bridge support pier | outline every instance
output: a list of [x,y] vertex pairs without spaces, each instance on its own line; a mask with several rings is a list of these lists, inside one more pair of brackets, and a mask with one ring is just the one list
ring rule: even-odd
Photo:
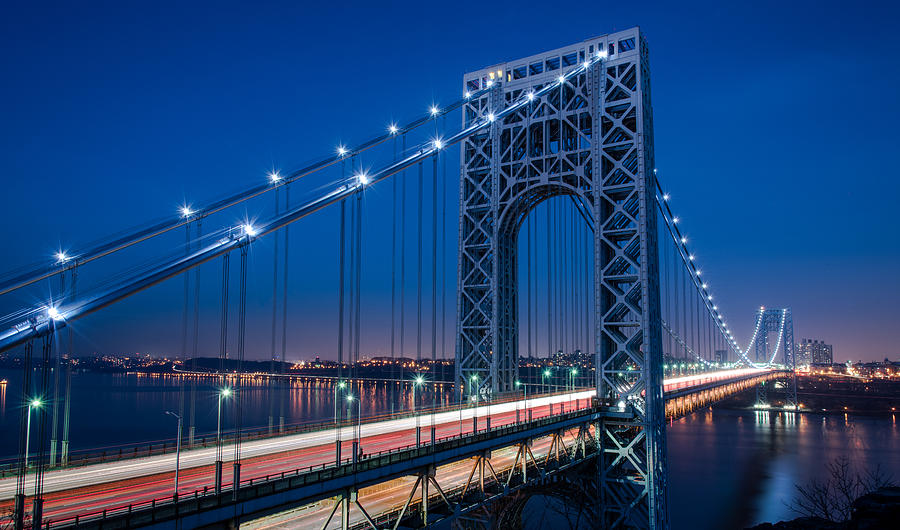
[[[429,499],[431,495],[429,490],[431,485],[433,485],[441,498],[446,504],[448,508],[453,511],[454,507],[436,480],[435,476],[436,470],[435,466],[429,466],[418,474],[417,478],[401,510],[393,527],[394,530],[398,529],[410,505],[415,497],[417,490],[421,489],[420,497],[422,518],[421,519],[423,527],[427,527],[429,518]],[[376,525],[370,521],[369,521],[374,530]]]
[[565,445],[563,438],[563,431],[558,431],[552,435],[551,444],[545,459],[545,465],[549,464],[551,458],[555,459],[558,465],[560,462],[560,449],[563,449],[564,454],[568,455],[568,449]]
[[[532,442],[531,440],[524,440],[519,445],[514,462],[510,469],[509,475],[504,486],[508,488],[511,483],[512,479],[516,472],[517,466],[521,460],[521,470],[523,483],[527,481],[527,473],[528,457],[530,456],[533,464],[538,465],[536,460],[531,450],[530,446]],[[552,453],[552,444],[555,442],[551,442],[551,447],[548,453],[548,460],[549,458],[549,454]]]
[[350,526],[350,512],[351,504],[355,505],[365,519],[368,524],[373,530],[377,530],[377,526],[371,517],[358,500],[358,490],[354,489],[350,489],[345,491],[336,498],[333,508],[320,529],[325,530],[340,507],[341,513],[341,530],[349,530]]
[[484,494],[485,463],[486,464],[495,481],[499,484],[501,483],[494,469],[490,462],[491,451],[487,451],[475,457],[472,469],[463,488],[462,497],[465,497],[468,490],[477,471],[478,474],[478,487],[483,496]]

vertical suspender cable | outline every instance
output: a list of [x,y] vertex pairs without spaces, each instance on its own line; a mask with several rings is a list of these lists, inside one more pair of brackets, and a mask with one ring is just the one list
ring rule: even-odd
[[[181,347],[178,358],[181,362],[182,370],[185,366],[185,362],[188,346],[189,303],[190,289],[190,274],[185,271],[183,285],[183,298],[181,340]],[[184,418],[184,413],[188,396],[185,385],[185,374],[178,375],[179,381],[179,391],[178,418]],[[192,247],[191,236],[191,224],[189,218],[185,224],[185,246],[184,251],[185,257],[189,255]],[[179,437],[183,436],[179,430]],[[181,440],[177,440],[176,444],[181,442]]]
[[527,308],[527,318],[526,322],[527,334],[527,349],[528,357],[532,358],[532,298],[533,294],[531,281],[532,275],[531,261],[532,247],[531,242],[533,228],[532,225],[532,218],[526,218],[525,222],[526,224],[526,274],[527,296],[526,304]]
[[31,385],[33,341],[28,341],[25,345],[23,368],[23,381],[21,403],[22,403],[19,436],[18,466],[14,513],[14,527],[19,530],[24,528],[25,497],[25,491],[27,468],[27,452],[26,448],[31,408],[30,404],[33,399],[31,395]]
[[[687,339],[686,332],[688,328],[687,295],[687,277],[688,271],[684,267],[680,267],[681,271],[681,287],[680,296],[682,309],[681,315],[683,316],[681,328],[679,332],[685,344]],[[683,345],[682,350],[682,362],[687,359],[687,350]]]
[[580,350],[579,344],[581,335],[580,330],[580,314],[578,310],[580,303],[579,289],[581,274],[581,246],[582,238],[576,234],[576,222],[573,208],[572,239],[572,258],[570,262],[573,273],[571,282],[572,288],[572,321],[571,319],[573,341],[572,346],[573,353]]
[[[662,268],[665,272],[666,314],[666,319],[669,329],[672,329],[672,306],[671,302],[672,292],[672,278],[669,273],[669,257],[667,239],[663,233],[658,239],[663,248],[660,254],[663,258]],[[666,333],[666,353],[662,359],[672,356],[672,333]],[[660,223],[661,227],[664,223]],[[665,376],[665,371],[662,375]]]
[[[334,382],[335,386],[341,382],[343,375],[343,355],[344,333],[344,306],[345,274],[346,266],[345,262],[346,202],[346,198],[340,202],[339,237],[339,290],[338,311],[339,315],[338,322],[338,381]],[[342,421],[343,409],[337,401],[340,399],[336,389],[334,393],[336,416],[336,420],[339,424]],[[340,449],[340,440],[341,428],[335,429],[337,448]]]
[[[199,310],[200,286],[199,267],[195,267],[191,274],[193,274],[194,289],[193,298],[193,323],[192,338],[191,361],[191,371],[196,373],[199,342]],[[196,430],[195,424],[196,412],[197,388],[197,380],[195,375],[191,375],[191,391],[189,417],[188,440],[188,445],[193,447],[193,442]],[[202,218],[198,218],[196,222],[196,234],[197,248],[201,246],[202,228]]]
[[552,201],[547,201],[546,206],[547,262],[547,305],[547,355],[548,359],[551,357],[553,348],[553,340],[552,327],[553,323],[552,300],[552,254],[551,243],[552,239],[551,224],[551,211]]
[[[268,419],[268,433],[271,434],[274,429],[274,415],[276,386],[278,378],[274,377],[276,358],[276,339],[278,328],[278,320],[277,316],[278,302],[278,273],[279,251],[279,237],[276,235],[273,242],[273,263],[272,286],[272,301],[270,359],[270,364],[269,377],[267,378],[269,410]],[[274,192],[275,208],[275,216],[279,215],[280,211],[279,190],[277,186]]]
[[[354,363],[353,367],[354,373],[354,378],[359,378],[358,367],[360,359],[361,314],[361,297],[362,293],[361,280],[362,247],[363,203],[363,193],[356,194],[356,231],[355,236],[356,240],[355,261],[355,323],[354,327],[355,337]],[[362,390],[360,381],[360,395]]]
[[[407,184],[406,177],[406,170],[401,173],[400,186],[401,190],[400,197],[400,281],[399,291],[400,305],[399,311],[400,315],[399,334],[399,354],[401,358],[401,364],[405,354],[405,289],[406,285],[405,281],[406,263],[405,252],[406,230],[406,210],[407,206],[406,193]],[[407,137],[405,131],[402,138],[402,154],[406,155],[406,145]],[[402,372],[401,375],[398,379],[402,379]]]
[[[71,389],[71,375],[72,359],[74,352],[74,335],[72,326],[67,326],[67,340],[68,344],[66,358],[66,368],[65,391],[63,414],[63,423],[60,462],[62,466],[68,465],[69,428]],[[77,273],[78,269],[76,264],[71,270],[71,287],[73,300],[77,300]]]
[[340,380],[343,376],[343,354],[344,332],[344,317],[345,275],[346,265],[345,261],[346,247],[345,243],[346,233],[346,198],[340,204],[339,237],[339,268],[338,327],[338,379]]
[[349,370],[350,388],[352,388],[355,374],[354,358],[355,346],[354,336],[355,318],[355,304],[354,302],[356,293],[355,280],[355,255],[356,213],[356,206],[352,201],[349,207],[350,225],[349,242],[348,240],[349,254],[348,272],[349,276],[348,291],[348,332],[347,336],[348,344],[347,359]]
[[576,313],[574,308],[575,300],[575,274],[577,270],[575,256],[575,240],[574,236],[575,224],[575,213],[574,202],[568,205],[569,213],[569,221],[567,239],[568,243],[566,284],[567,284],[567,312],[569,316],[566,318],[567,330],[567,354],[572,355],[575,349],[575,333],[577,328],[574,323],[574,318]]
[[[432,410],[436,405],[436,386],[437,334],[437,319],[438,313],[437,300],[437,277],[438,267],[437,269],[438,230],[438,153],[432,157],[433,164],[432,169],[433,174],[432,193],[432,292],[431,351],[431,357],[432,389],[431,393],[432,401]],[[432,435],[434,435],[434,414],[430,414]]]
[[[287,328],[288,296],[288,284],[289,270],[288,265],[289,261],[289,231],[290,225],[287,225],[283,228],[284,238],[283,272],[282,287],[282,324],[281,351],[279,371],[279,375],[284,376],[284,372],[286,360]],[[284,433],[285,405],[286,395],[291,386],[291,378],[280,377],[281,382],[279,394],[280,409],[279,412],[279,432]],[[285,184],[285,209],[290,209],[290,183]]]
[[[591,290],[591,282],[594,270],[591,267],[593,253],[594,243],[592,235],[593,233],[589,228],[584,231],[585,244],[584,259],[584,307],[584,318],[583,325],[585,336],[584,348],[588,355],[589,362],[595,362],[592,338],[592,317],[594,296]],[[594,230],[599,230],[598,223],[594,220],[595,226]],[[599,370],[599,367],[594,368]]]
[[[229,266],[230,254],[226,253],[223,258],[221,297],[222,303],[220,330],[219,371],[219,390],[220,394],[219,399],[222,399],[221,394],[226,387],[227,334],[228,312],[228,292]],[[221,471],[223,455],[223,441],[222,436],[217,436],[216,455],[216,481],[215,488],[217,492],[221,492],[221,484],[222,480]]]
[[[394,376],[396,361],[395,339],[396,331],[396,280],[397,226],[398,205],[397,178],[392,179],[392,211],[391,234],[391,330],[390,334],[391,360],[391,375]],[[393,414],[396,400],[395,393],[396,388],[395,383],[390,382],[390,406],[391,414]],[[393,140],[393,160],[397,161],[397,142],[396,137]]]
[[417,363],[420,369],[422,360],[422,306],[423,268],[423,204],[424,170],[422,162],[418,163],[418,187],[417,191],[418,195],[417,206]]
[[245,342],[246,320],[247,259],[249,241],[240,247],[239,305],[238,334],[237,386],[239,387],[235,394],[235,437],[233,471],[233,500],[237,500],[240,481],[242,429],[243,397],[243,366]]
[[[45,465],[45,454],[47,443],[47,414],[42,411],[38,411],[39,423],[37,443],[38,447],[35,466],[34,488],[32,498],[32,516],[33,528],[38,529],[42,528],[43,488],[43,481]],[[40,390],[38,394],[42,399],[47,394],[49,382],[50,358],[56,333],[55,323],[51,318],[49,332],[43,337],[43,342],[41,366],[41,379]]]
[[[52,406],[50,445],[49,464],[51,466],[55,465],[56,459],[58,421],[59,389],[60,379],[59,375],[61,362],[60,357],[59,344],[57,340],[56,349],[56,353],[54,357],[54,376]],[[65,278],[66,276],[65,271],[60,273],[60,297],[68,298],[66,294]]]
[[[441,261],[441,282],[442,286],[441,303],[441,342],[442,358],[446,359],[446,319],[447,277],[447,216],[448,186],[446,166],[447,164],[447,156],[441,157],[441,168],[442,218]],[[442,375],[441,380],[447,380],[442,369]],[[446,130],[446,116],[445,114],[443,126]]]

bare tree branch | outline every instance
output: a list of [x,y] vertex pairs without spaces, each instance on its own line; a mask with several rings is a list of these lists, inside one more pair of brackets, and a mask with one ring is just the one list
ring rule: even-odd
[[853,501],[884,486],[894,485],[893,478],[877,465],[874,470],[866,468],[861,471],[854,470],[848,457],[842,456],[826,464],[827,477],[822,481],[813,479],[804,485],[795,485],[796,495],[792,502],[788,505],[791,510],[802,516],[817,517],[836,522],[844,522],[851,518]]

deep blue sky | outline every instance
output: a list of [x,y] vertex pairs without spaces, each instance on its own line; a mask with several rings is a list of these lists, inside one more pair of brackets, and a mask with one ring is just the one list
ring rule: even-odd
[[[337,142],[365,138],[390,120],[413,116],[433,101],[449,101],[458,95],[463,72],[640,24],[650,43],[657,166],[718,298],[741,342],[747,340],[758,305],[793,307],[796,337],[820,338],[835,345],[836,360],[900,357],[896,329],[900,315],[900,240],[896,209],[900,191],[896,158],[900,117],[898,7],[887,2],[777,2],[725,5],[719,2],[585,3],[564,7],[545,2],[447,3],[208,3],[7,3],[0,25],[0,170],[5,194],[0,214],[6,251],[2,271],[46,257],[58,246],[88,241],[168,213],[184,197],[204,200],[242,186],[271,167],[289,167],[330,151]],[[133,329],[130,314],[124,308],[111,323],[121,334],[100,327],[92,340],[98,349],[164,349],[164,342],[125,344],[121,331]],[[334,294],[323,287],[296,294],[307,302]],[[149,299],[149,311],[164,312],[156,299]]]

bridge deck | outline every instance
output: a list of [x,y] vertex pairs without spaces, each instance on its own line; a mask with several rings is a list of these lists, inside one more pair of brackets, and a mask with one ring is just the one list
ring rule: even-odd
[[[171,499],[175,456],[171,453],[47,472],[44,479],[45,503],[45,521],[60,522],[107,509],[149,503],[155,499]],[[472,434],[475,429],[476,413],[478,431],[515,424],[527,418],[525,400],[510,402],[363,424],[359,427],[361,435],[361,446],[367,458],[399,451],[416,446],[416,423],[422,427],[421,439],[423,444],[430,444],[432,420],[435,426],[435,438],[440,441]],[[268,479],[286,472],[294,473],[333,466],[335,462],[335,442],[340,433],[344,463],[351,461],[355,427],[347,426],[246,442],[242,443],[242,489],[247,479]],[[213,490],[215,447],[182,451],[179,495],[187,497]],[[526,407],[532,420],[590,407],[593,390],[529,398]],[[758,376],[759,370],[732,370],[673,379],[666,382],[667,394],[682,394],[692,388],[707,388],[719,381],[726,382]],[[12,477],[0,481],[0,507],[11,504],[17,481]],[[233,455],[232,447],[224,446],[223,487],[230,486],[232,469],[229,461]]]

